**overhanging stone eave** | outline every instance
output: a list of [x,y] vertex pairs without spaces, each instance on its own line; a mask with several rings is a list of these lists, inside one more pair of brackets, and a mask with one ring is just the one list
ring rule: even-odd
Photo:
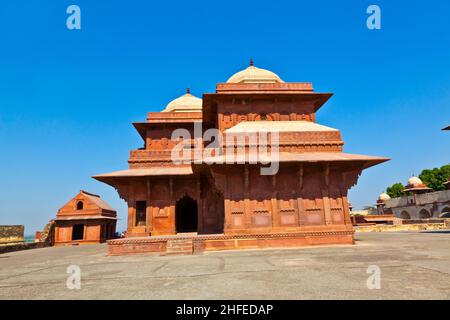
[[120,179],[127,179],[143,177],[162,176],[188,176],[193,174],[192,168],[190,164],[186,164],[184,165],[176,165],[164,167],[156,167],[133,169],[129,169],[108,173],[92,176],[92,178],[105,183],[110,184],[110,182],[119,180]]
[[[256,164],[260,165],[264,163],[276,162],[289,163],[340,163],[344,164],[355,163],[361,164],[364,169],[390,160],[389,158],[369,156],[354,154],[350,154],[338,152],[308,152],[300,153],[280,152],[278,156],[265,156],[251,155],[247,154],[243,156],[234,155],[234,158],[230,155],[228,159],[226,155],[210,157],[203,159],[203,163],[209,165],[246,164]],[[255,163],[250,161],[250,157],[259,160]],[[236,160],[234,164],[232,159]]]

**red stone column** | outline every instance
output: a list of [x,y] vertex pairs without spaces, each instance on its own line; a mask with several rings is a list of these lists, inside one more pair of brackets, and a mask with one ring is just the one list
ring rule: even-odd
[[304,168],[302,163],[300,163],[298,173],[298,184],[297,198],[298,216],[298,220],[299,226],[304,226],[305,224],[305,213],[303,199],[302,194],[303,186]]
[[276,175],[272,175],[271,180],[271,184],[272,188],[271,193],[272,194],[271,201],[272,221],[272,229],[273,231],[277,231],[279,229],[280,225],[280,218],[278,208],[277,198],[276,183]]
[[245,165],[244,168],[244,224],[243,228],[251,228],[253,224],[252,221],[252,215],[253,213],[251,209],[249,188],[250,180],[249,169],[247,165]]
[[151,203],[152,203],[151,198],[151,187],[150,178],[147,178],[147,198],[146,217],[146,232],[148,232],[150,236],[153,229],[153,209]]
[[227,191],[225,194],[224,192],[224,234],[228,234],[230,231],[232,224],[231,208],[230,201],[230,195]]
[[322,191],[323,203],[325,219],[325,224],[328,225],[332,224],[332,220],[331,213],[329,197],[329,175],[330,167],[328,163],[325,165],[324,172],[324,177],[322,187]]

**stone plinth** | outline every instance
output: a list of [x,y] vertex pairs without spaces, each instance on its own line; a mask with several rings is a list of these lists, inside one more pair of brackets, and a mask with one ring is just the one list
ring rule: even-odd
[[290,247],[299,247],[313,245],[354,244],[353,234],[354,230],[337,230],[335,231],[311,232],[281,233],[226,235],[221,234],[213,235],[166,236],[159,236],[132,238],[118,239],[108,241],[108,255],[115,255],[146,254],[151,253],[163,255],[170,254],[182,254],[201,253],[207,251],[214,251],[240,249],[281,248]]

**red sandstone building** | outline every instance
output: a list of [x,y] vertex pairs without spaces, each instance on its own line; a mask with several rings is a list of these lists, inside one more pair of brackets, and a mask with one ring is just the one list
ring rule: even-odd
[[[225,83],[218,83],[215,93],[204,94],[202,100],[188,93],[173,101],[161,112],[149,112],[146,121],[133,124],[145,143],[142,149],[130,151],[129,169],[95,176],[99,180],[113,186],[128,204],[128,217],[127,238],[109,241],[110,254],[150,252],[192,252],[225,249],[296,246],[322,244],[353,244],[353,231],[350,219],[347,191],[356,184],[361,171],[389,159],[383,158],[343,153],[343,143],[340,131],[316,123],[316,113],[333,94],[315,92],[311,83],[286,83],[272,72],[251,66],[235,74]],[[198,142],[209,156],[201,161],[189,161],[179,164],[172,162],[171,153],[180,141],[172,138],[172,131],[183,127],[193,136],[199,125],[202,130],[217,129],[226,136],[219,149],[209,152],[208,144],[196,138],[186,139],[184,149],[192,150]],[[277,136],[277,148],[270,147],[270,152],[277,152],[278,170],[275,175],[261,175],[261,168],[268,166],[248,160],[253,148],[261,146],[261,141],[228,139],[228,135],[257,134],[264,131],[271,141]],[[224,155],[228,153],[244,157],[240,163],[224,163]]]
[[99,196],[82,190],[78,195],[73,198],[58,210],[57,217],[55,220],[55,245],[59,245],[79,243],[80,244],[105,242],[106,240],[114,238],[116,227],[116,211],[105,202]]

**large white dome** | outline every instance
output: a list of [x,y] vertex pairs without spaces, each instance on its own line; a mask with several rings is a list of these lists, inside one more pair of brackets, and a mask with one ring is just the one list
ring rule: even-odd
[[284,82],[278,75],[271,71],[264,69],[258,68],[253,65],[253,61],[251,61],[249,67],[232,75],[227,81],[227,83],[282,83]]

